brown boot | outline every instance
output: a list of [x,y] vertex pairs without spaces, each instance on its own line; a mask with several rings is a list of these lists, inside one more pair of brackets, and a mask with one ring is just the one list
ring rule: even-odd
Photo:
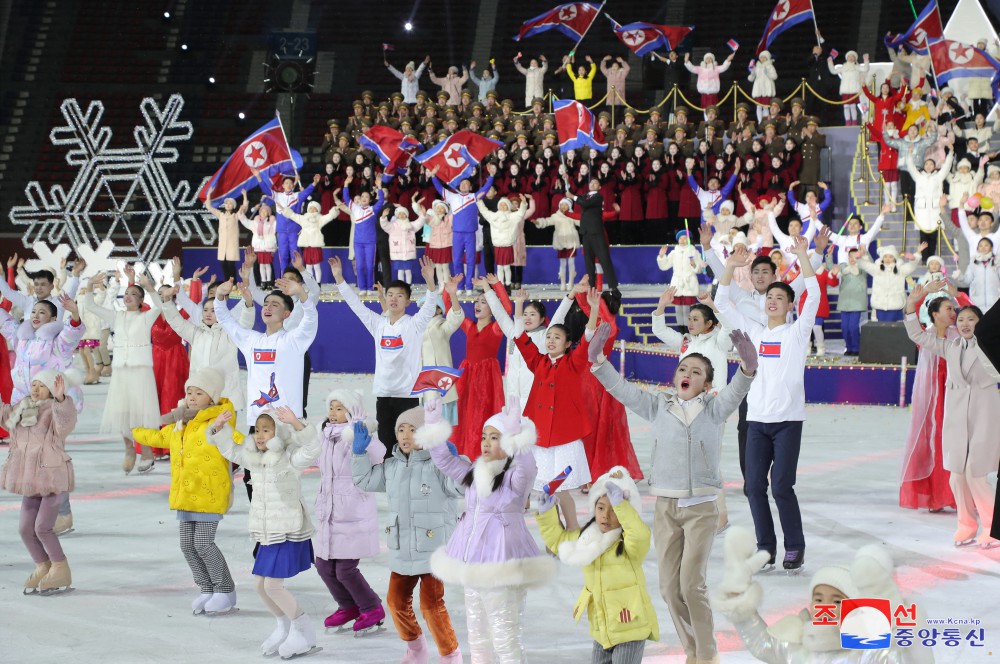
[[66,560],[52,562],[49,571],[41,581],[39,585],[39,590],[43,595],[64,592],[69,589],[72,581],[70,569]]
[[132,442],[125,440],[125,456],[122,464],[122,468],[126,475],[130,474],[135,467],[136,459],[136,453]]
[[47,575],[52,564],[48,561],[41,563],[36,563],[36,568],[26,581],[24,587],[24,595],[33,594],[38,592],[38,587],[43,578]]

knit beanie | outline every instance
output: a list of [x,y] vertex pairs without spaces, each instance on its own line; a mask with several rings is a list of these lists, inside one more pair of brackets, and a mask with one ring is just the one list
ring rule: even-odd
[[54,394],[55,390],[55,382],[56,378],[59,374],[59,372],[49,369],[48,369],[37,372],[31,379],[32,382],[37,381],[45,385],[51,394]]
[[207,393],[211,398],[213,402],[218,402],[225,384],[225,379],[222,373],[215,369],[211,368],[204,368],[191,374],[185,384],[185,391],[190,387],[195,387]]
[[812,593],[818,585],[827,585],[835,588],[849,598],[855,598],[861,596],[852,577],[850,570],[844,567],[838,566],[828,566],[820,569],[813,575],[810,586],[810,593]]
[[[484,424],[482,428],[492,427],[501,433],[501,447],[510,455],[534,445],[537,438],[536,428],[532,420],[522,415],[520,419],[520,432],[509,431],[503,420],[503,413],[498,413],[490,417]],[[516,408],[520,408],[519,402]]]
[[328,406],[334,401],[339,401],[345,408],[349,412],[363,406],[363,399],[362,395],[359,391],[350,389],[335,389],[328,394],[326,401]]
[[424,411],[423,406],[416,406],[400,414],[397,419],[395,425],[395,430],[398,430],[402,424],[408,424],[414,427],[414,429],[419,429],[424,426]]
[[321,211],[321,204],[316,201],[311,201],[307,207],[307,211],[311,212],[315,209],[317,213]]

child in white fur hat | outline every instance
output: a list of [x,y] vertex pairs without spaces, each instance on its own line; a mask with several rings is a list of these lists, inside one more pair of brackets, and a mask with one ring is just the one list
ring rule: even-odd
[[[897,322],[903,320],[903,311],[906,301],[906,278],[919,266],[917,261],[900,262],[900,255],[894,245],[884,245],[878,248],[878,260],[872,262],[869,256],[862,252],[857,261],[858,267],[872,276],[871,305],[876,320],[880,322]],[[921,252],[928,246],[922,242],[917,251]]]
[[324,243],[322,228],[338,216],[340,211],[338,207],[334,207],[325,215],[321,214],[321,203],[312,200],[308,205],[306,214],[299,214],[279,203],[277,204],[279,212],[303,228],[298,237],[298,245],[302,252],[303,261],[317,283],[322,283],[322,250]]
[[[232,484],[230,464],[207,439],[207,433],[214,420],[223,413],[235,414],[233,404],[221,395],[226,379],[217,369],[205,368],[191,374],[185,384],[185,396],[174,410],[162,416],[162,429],[135,428],[132,432],[135,440],[141,444],[170,450],[171,478],[169,507],[176,512],[180,535],[180,547],[201,592],[192,603],[193,614],[228,612],[236,605],[235,585],[223,554],[215,543],[218,526],[230,504]],[[242,443],[243,435],[231,429],[234,443]]]
[[585,610],[589,615],[591,636],[594,640],[592,663],[637,664],[641,662],[646,641],[659,639],[658,621],[648,593],[642,565],[651,545],[651,531],[641,518],[641,499],[637,486],[625,468],[616,466],[593,483],[589,495],[592,518],[579,530],[567,531],[561,524],[551,496],[542,496],[537,519],[542,538],[550,550],[557,552],[561,562],[583,568],[585,585],[574,608],[574,617],[579,620]]
[[[890,555],[879,545],[866,545],[858,551],[851,567],[831,566],[820,568],[810,582],[809,608],[768,626],[758,611],[764,595],[759,582],[753,581],[753,571],[758,569],[767,552],[755,551],[754,535],[742,528],[733,527],[727,535],[725,545],[725,577],[713,594],[713,606],[731,620],[750,653],[759,660],[771,664],[897,664],[904,660],[897,644],[883,650],[854,650],[841,648],[840,606],[844,599],[874,597],[889,599],[892,609],[905,602],[892,578],[893,564]],[[934,661],[929,649],[925,656],[916,648],[910,648],[907,661]],[[832,607],[819,614],[819,605]],[[832,624],[815,625],[824,618]],[[892,631],[891,624],[886,624],[886,631]]]

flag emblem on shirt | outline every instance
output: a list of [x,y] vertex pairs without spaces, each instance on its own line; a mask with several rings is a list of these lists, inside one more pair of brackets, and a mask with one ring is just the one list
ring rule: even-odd
[[404,345],[402,336],[383,336],[380,341],[380,347],[384,350],[392,350],[394,351],[403,349]]
[[760,357],[771,358],[780,358],[781,354],[781,341],[774,341],[770,342],[762,341],[760,343],[758,352]]
[[274,364],[276,360],[276,349],[254,349],[253,353],[255,364]]
[[281,398],[275,384],[275,374],[273,371],[270,375],[270,385],[268,393],[260,392],[259,391],[260,397],[252,402],[252,405],[263,408],[276,402]]
[[448,392],[465,370],[444,366],[423,366],[412,388],[411,396],[416,396],[432,390],[443,396]]

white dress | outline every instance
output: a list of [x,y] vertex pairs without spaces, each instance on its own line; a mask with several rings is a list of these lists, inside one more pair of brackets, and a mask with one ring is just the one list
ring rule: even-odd
[[133,428],[147,428],[158,429],[160,425],[160,412],[152,359],[151,328],[159,315],[159,310],[154,307],[144,312],[115,311],[94,302],[93,292],[88,292],[85,299],[87,310],[110,325],[115,340],[112,364],[113,372],[100,429],[102,433],[121,434],[131,439]]

